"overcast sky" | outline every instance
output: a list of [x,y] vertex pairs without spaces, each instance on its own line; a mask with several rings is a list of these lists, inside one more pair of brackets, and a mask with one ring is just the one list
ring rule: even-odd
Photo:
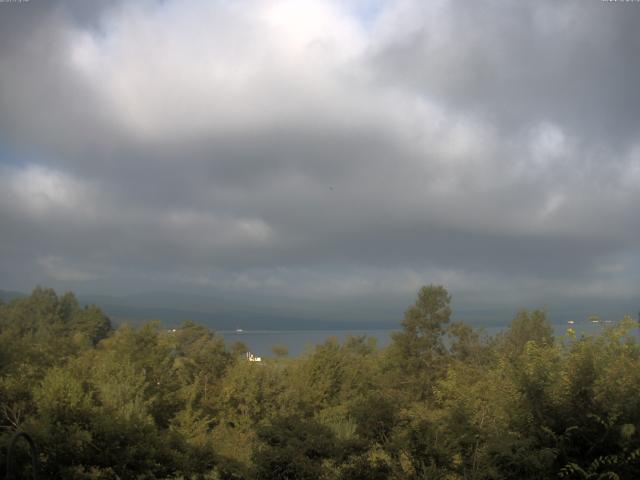
[[138,1],[25,0],[0,4],[0,289],[29,290],[37,284],[85,292],[116,294],[151,291],[230,292],[253,298],[312,300],[324,305],[383,305],[389,298],[411,299],[422,284],[445,284],[460,307],[640,304],[640,3],[575,0],[500,1],[380,0],[156,0]]

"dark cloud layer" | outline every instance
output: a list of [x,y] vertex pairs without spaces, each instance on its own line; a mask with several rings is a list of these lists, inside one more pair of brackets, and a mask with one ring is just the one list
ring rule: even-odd
[[0,287],[27,290],[37,283],[87,292],[124,293],[158,289],[243,294],[248,299],[315,299],[317,306],[367,304],[367,313],[378,303],[410,298],[421,283],[446,283],[461,306],[550,305],[634,305],[640,286],[640,222],[636,213],[640,198],[640,64],[638,60],[640,4],[617,2],[362,1],[348,10],[333,0],[205,2],[200,0],[119,2],[33,1],[0,5]]

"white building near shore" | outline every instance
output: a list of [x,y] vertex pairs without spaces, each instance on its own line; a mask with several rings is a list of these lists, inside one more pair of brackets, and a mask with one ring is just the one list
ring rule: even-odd
[[246,356],[248,361],[253,362],[260,362],[262,361],[261,357],[257,356],[250,352],[246,352]]

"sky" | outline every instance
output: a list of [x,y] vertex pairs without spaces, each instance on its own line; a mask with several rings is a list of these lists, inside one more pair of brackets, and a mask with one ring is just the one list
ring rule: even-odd
[[638,312],[640,301],[640,3],[591,0],[467,0],[139,0],[24,0],[0,3],[0,289],[28,291],[38,284],[77,292],[119,295],[148,292],[177,292],[241,297],[245,303],[306,304],[323,310],[344,309],[350,318],[388,315],[390,305],[406,305],[424,284],[442,284],[452,293],[454,307],[464,312],[513,310],[522,307],[607,315]]

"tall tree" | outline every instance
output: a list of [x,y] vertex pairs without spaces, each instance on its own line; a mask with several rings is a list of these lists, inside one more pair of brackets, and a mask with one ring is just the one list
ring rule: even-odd
[[390,351],[391,363],[403,374],[399,377],[408,377],[407,386],[413,385],[414,392],[420,400],[430,396],[430,391],[434,381],[442,373],[446,352],[443,341],[443,335],[450,320],[451,312],[450,304],[451,296],[443,286],[435,285],[428,285],[421,288],[414,304],[408,308],[402,321],[403,330],[392,335],[392,343]]

